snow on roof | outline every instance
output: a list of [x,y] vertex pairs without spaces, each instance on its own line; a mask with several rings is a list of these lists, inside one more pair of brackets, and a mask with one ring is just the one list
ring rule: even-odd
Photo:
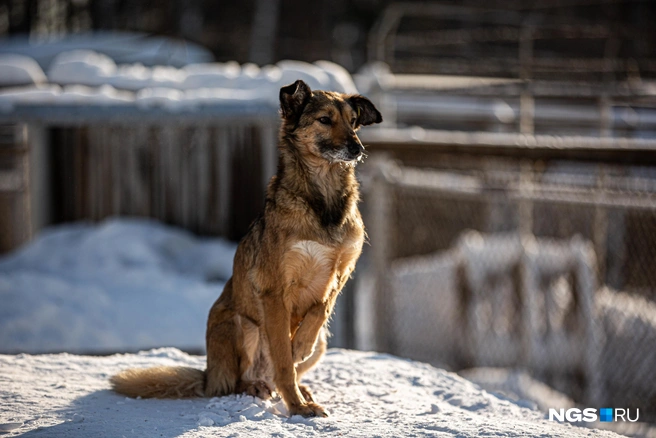
[[14,87],[0,90],[0,112],[8,113],[12,111],[16,105],[69,105],[73,104],[80,105],[124,105],[134,103],[134,93],[118,90],[108,84],[98,87],[91,87],[80,85],[73,85],[62,87],[58,85],[47,84],[30,87]]
[[[47,78],[50,84],[21,88],[0,89],[0,111],[10,112],[18,105],[57,105],[78,104],[95,105],[132,104],[141,109],[157,107],[173,110],[193,108],[202,105],[257,105],[271,107],[277,106],[279,88],[301,78],[313,89],[353,93],[357,90],[348,72],[340,66],[328,61],[319,61],[314,64],[288,60],[262,67],[249,63],[240,66],[237,62],[190,64],[182,68],[163,66],[146,67],[141,64],[129,64],[117,65],[111,57],[89,50],[74,50],[59,54],[50,65]],[[5,83],[0,74],[0,85],[17,85],[10,82]],[[45,79],[38,81],[24,83],[42,84]],[[30,57],[20,61],[28,65]],[[2,67],[0,54],[0,73]]]
[[332,90],[344,93],[355,94],[359,92],[349,72],[342,66],[333,62],[324,60],[320,60],[313,63],[324,70],[326,74],[330,77]]
[[0,54],[0,86],[12,86],[40,84],[48,81],[42,69],[35,60],[27,56],[15,54]]
[[48,78],[52,83],[63,84],[80,84],[92,86],[108,84],[120,89],[137,90],[152,87],[162,87],[186,90],[202,88],[257,89],[264,93],[268,89],[277,89],[298,79],[304,80],[311,88],[344,92],[354,90],[354,84],[346,72],[339,66],[325,60],[315,65],[299,61],[287,60],[261,68],[251,63],[240,66],[237,62],[217,63],[191,64],[180,69],[167,66],[146,67],[140,64],[127,64],[117,66],[110,57],[88,50],[78,50],[63,53],[56,57],[48,69]]
[[315,398],[332,414],[326,418],[289,417],[281,401],[265,401],[244,395],[178,400],[130,399],[109,391],[108,377],[125,368],[165,365],[204,368],[206,359],[168,348],[132,354],[103,357],[76,356],[67,354],[0,356],[0,383],[4,395],[0,426],[14,436],[32,431],[48,437],[133,436],[197,437],[218,436],[260,437],[265,436],[297,437],[446,436],[473,437],[486,436],[509,437],[545,436],[590,437],[618,437],[614,433],[547,421],[541,412],[525,408],[489,393],[455,374],[420,363],[375,353],[330,349],[322,361],[302,379],[314,392]]

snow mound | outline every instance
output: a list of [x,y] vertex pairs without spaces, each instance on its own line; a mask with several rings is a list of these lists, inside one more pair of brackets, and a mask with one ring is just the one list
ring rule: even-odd
[[329,77],[331,82],[330,89],[341,93],[354,94],[358,93],[357,88],[349,72],[342,66],[333,62],[324,60],[314,62],[314,64],[324,70],[324,71]]
[[51,352],[55,351],[92,352],[125,351],[164,345],[203,350],[206,319],[210,307],[222,291],[224,282],[231,276],[235,245],[219,239],[199,239],[186,232],[148,220],[112,219],[98,225],[84,224],[71,224],[51,229],[20,250],[0,260],[0,295],[4,299],[0,311],[0,352]]
[[277,63],[277,65],[281,71],[281,76],[279,80],[280,86],[290,84],[300,79],[304,81],[309,85],[311,89],[316,89],[329,90],[331,83],[330,76],[320,67],[300,61],[290,60],[284,60]]
[[205,88],[218,88],[251,89],[266,87],[278,82],[281,76],[280,69],[274,66],[271,66],[260,69],[257,65],[250,63],[245,64],[241,66],[236,62],[229,62],[225,63],[193,64],[186,66],[183,70],[187,76],[180,87],[186,89]]
[[33,59],[24,55],[4,54],[0,54],[0,86],[14,86],[39,84],[47,82],[47,78],[38,63]]
[[179,90],[216,89],[239,91],[244,90],[257,90],[260,95],[272,94],[277,97],[277,92],[280,87],[300,79],[306,81],[311,88],[353,93],[356,89],[349,73],[339,65],[326,61],[319,61],[314,64],[291,60],[280,61],[277,65],[269,65],[261,68],[251,62],[240,66],[237,62],[191,64],[179,69],[174,67],[166,66],[145,67],[142,63],[118,65],[109,57],[89,50],[76,50],[62,53],[54,59],[48,70],[48,78],[50,82],[62,85],[78,84],[97,87],[106,84],[119,89],[135,91],[150,88],[167,88]]
[[336,436],[366,437],[373,436],[454,436],[464,437],[495,436],[507,437],[524,436],[613,437],[613,433],[576,427],[549,421],[539,412],[496,397],[457,375],[420,363],[399,359],[388,355],[330,349],[322,362],[303,379],[314,391],[315,397],[332,415],[327,418],[288,417],[282,401],[266,401],[243,395],[182,400],[146,400],[126,398],[109,391],[108,377],[124,368],[163,365],[182,365],[204,368],[205,358],[164,349],[134,355],[118,355],[107,357],[76,356],[67,354],[34,356],[0,356],[0,391],[3,401],[0,424],[7,424],[6,437],[33,433],[51,437],[122,436],[154,436],[177,437],[228,436],[256,437],[267,436],[293,437]]
[[[268,65],[261,68],[251,62],[240,66],[237,62],[189,64],[182,68],[167,66],[147,67],[139,63],[118,65],[109,56],[90,50],[74,50],[61,53],[53,60],[48,70],[48,80],[33,59],[24,56],[0,55],[0,86],[5,75],[10,89],[0,90],[0,111],[9,112],[19,105],[133,105],[144,110],[158,107],[173,111],[184,110],[194,110],[203,105],[231,105],[276,108],[278,104],[279,88],[301,78],[313,89],[327,90],[348,93],[358,93],[350,74],[343,67],[328,61],[318,61],[314,64],[289,60],[281,61],[276,65]],[[34,71],[29,73],[28,65]]]
[[114,61],[108,56],[89,50],[73,50],[75,51],[64,52],[58,55],[53,61],[48,72],[48,77],[51,82],[63,84],[82,84],[92,86],[98,86],[107,83],[106,80],[116,74],[117,67]]

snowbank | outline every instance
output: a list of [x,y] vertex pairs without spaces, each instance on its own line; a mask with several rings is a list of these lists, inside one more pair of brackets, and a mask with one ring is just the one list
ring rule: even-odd
[[231,276],[235,245],[219,239],[198,239],[183,231],[148,220],[107,220],[100,225],[78,224],[62,226],[50,230],[19,251],[0,261],[0,295],[4,304],[0,307],[0,352],[97,352],[126,351],[163,346],[203,350],[207,314],[212,304],[221,293],[224,283]]
[[181,365],[202,368],[206,358],[187,355],[175,349],[160,349],[133,355],[118,355],[107,357],[76,356],[67,354],[35,356],[0,356],[0,395],[4,403],[0,416],[0,429],[7,429],[6,436],[93,437],[148,436],[179,437],[234,436],[249,437],[273,436],[288,437],[454,436],[465,437],[492,436],[507,437],[522,436],[613,437],[613,433],[574,427],[545,420],[544,414],[496,397],[457,375],[420,363],[398,359],[387,355],[330,349],[320,366],[309,372],[305,381],[313,388],[316,398],[332,413],[329,418],[306,419],[298,416],[288,417],[282,402],[266,402],[244,395],[208,399],[174,400],[136,400],[117,395],[109,390],[108,377],[123,368],[159,365]]

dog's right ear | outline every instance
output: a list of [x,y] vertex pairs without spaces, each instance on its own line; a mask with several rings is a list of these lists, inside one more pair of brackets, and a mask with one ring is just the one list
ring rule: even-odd
[[302,80],[298,80],[292,84],[282,87],[279,95],[282,114],[282,117],[287,120],[295,122],[299,119],[305,106],[311,97],[312,92],[309,86]]

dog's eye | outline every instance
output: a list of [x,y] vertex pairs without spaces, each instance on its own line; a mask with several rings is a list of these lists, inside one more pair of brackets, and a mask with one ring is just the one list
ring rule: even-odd
[[353,118],[351,121],[351,125],[355,126],[356,122],[356,118]]
[[320,123],[324,124],[325,125],[330,125],[331,123],[331,119],[328,117],[325,116],[318,119]]

